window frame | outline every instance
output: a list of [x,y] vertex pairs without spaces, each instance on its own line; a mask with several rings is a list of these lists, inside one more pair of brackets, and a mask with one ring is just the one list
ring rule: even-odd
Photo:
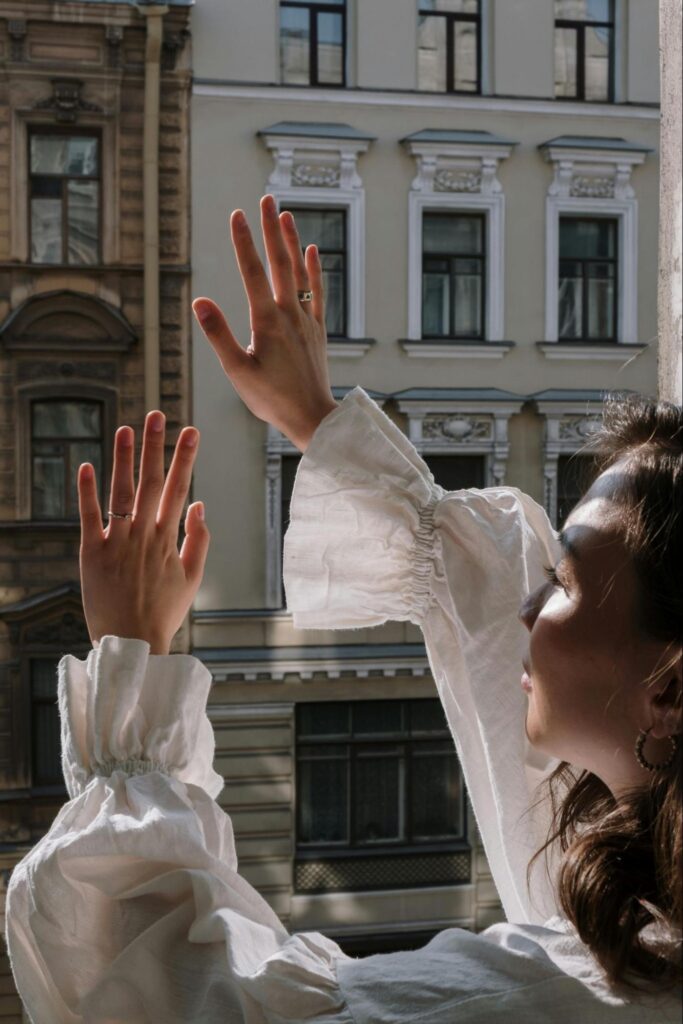
[[[350,731],[344,738],[319,736],[301,737],[299,731],[299,720],[302,707],[311,706],[306,703],[297,703],[294,730],[296,778],[294,840],[297,860],[324,855],[325,859],[344,858],[351,856],[371,857],[413,853],[444,852],[469,848],[467,797],[464,775],[447,723],[441,731],[413,738],[408,728],[396,733],[367,733],[359,737],[354,734],[352,717]],[[354,833],[355,818],[353,806],[355,752],[361,745],[383,746],[402,747],[402,752],[396,755],[404,760],[405,767],[405,782],[399,798],[403,800],[403,807],[399,807],[399,821],[405,820],[407,840],[387,840],[374,843],[358,843]],[[348,841],[334,842],[300,842],[302,802],[299,784],[300,775],[298,766],[302,760],[300,747],[311,746],[349,747],[348,756],[336,759],[346,760],[349,786],[347,815]],[[413,839],[411,827],[412,765],[415,746],[421,743],[442,742],[446,740],[451,744],[458,775],[460,816],[458,835],[440,838],[430,837],[422,841]],[[425,701],[438,701],[438,698],[399,698],[397,702],[403,706]],[[350,707],[367,701],[333,701]]]
[[[65,497],[66,501],[65,510],[69,513],[59,517],[43,517],[40,522],[63,521],[78,521],[78,507],[74,510],[69,509],[69,501],[70,491],[68,485],[75,468],[71,464],[70,442],[77,442],[89,438],[72,438],[64,436],[49,439],[39,438],[34,435],[33,428],[33,413],[35,405],[62,404],[74,400],[73,398],[54,395],[47,397],[34,397],[30,399],[30,447],[31,451],[30,470],[31,509],[33,515],[34,495],[34,443],[47,440],[51,443],[65,444],[66,452],[64,467],[65,479]],[[105,438],[104,434],[105,404],[101,398],[94,398],[88,399],[80,398],[79,401],[98,407],[100,412],[101,435],[98,440],[101,447],[101,466],[104,466],[104,460]],[[98,483],[100,506],[103,507],[104,495],[102,473],[100,473]]]
[[[482,8],[483,0],[479,0],[478,14],[472,14],[461,12],[422,10],[418,1],[418,29],[420,17],[440,17],[446,20],[446,89],[437,91],[420,88],[418,77],[417,87],[419,92],[443,95],[482,96],[482,61],[483,57],[482,34],[483,13]],[[453,88],[455,65],[455,47],[454,43],[455,25],[458,22],[475,23],[477,27],[477,86],[475,90],[466,90]]]
[[[611,11],[611,20],[607,22],[561,18],[554,18],[554,32],[558,29],[571,29],[576,32],[577,74],[577,91],[575,96],[560,96],[555,94],[554,98],[560,102],[606,103],[614,104],[615,100],[616,70],[616,25],[617,19],[616,0],[609,0]],[[608,98],[595,100],[586,99],[585,92],[585,31],[587,27],[600,28],[607,28],[609,32],[608,83]]]
[[[488,262],[487,239],[487,221],[486,214],[482,212],[454,210],[425,210],[422,215],[422,287],[421,316],[422,324],[421,339],[426,341],[433,340],[474,340],[484,342],[487,336],[487,266]],[[449,294],[455,276],[452,271],[453,263],[458,259],[469,259],[478,260],[481,265],[480,279],[481,283],[480,315],[481,329],[478,334],[471,333],[460,335],[455,332],[455,317],[456,313],[455,302],[451,303],[449,327],[454,329],[446,334],[428,334],[424,332],[424,290],[425,256],[437,259],[439,254],[425,253],[424,244],[424,219],[429,216],[440,216],[454,219],[458,217],[477,220],[482,224],[481,237],[481,253],[475,256],[470,254],[462,255],[450,253],[443,255],[449,261]]]
[[[349,322],[350,318],[349,299],[350,293],[349,252],[349,228],[350,210],[348,204],[341,203],[336,206],[332,203],[322,203],[317,206],[309,203],[297,203],[293,201],[284,201],[279,206],[280,211],[290,211],[296,219],[297,212],[334,212],[343,214],[343,248],[342,252],[344,264],[343,283],[343,330],[339,334],[327,334],[328,341],[339,341],[349,338]],[[326,250],[317,245],[320,255],[331,254],[338,254],[338,250]]]
[[[616,234],[615,245],[616,256],[601,258],[585,258],[563,257],[558,250],[558,341],[565,343],[575,342],[579,344],[586,342],[593,342],[616,343],[618,339],[619,285],[619,258],[620,248],[619,239],[620,229],[619,218],[605,215],[592,217],[579,215],[559,214],[558,229],[561,233],[562,221],[567,220],[596,222],[605,221],[612,223]],[[607,263],[615,266],[615,272],[612,279],[614,284],[612,306],[613,335],[609,337],[594,337],[586,334],[586,326],[588,322],[589,300],[588,289],[585,285],[590,278],[586,271],[586,265],[593,263]],[[559,336],[559,284],[562,276],[561,271],[563,262],[581,263],[582,299],[582,335],[575,337]]]
[[[348,12],[346,0],[342,4],[327,3],[323,0],[280,0],[279,12],[285,7],[309,11],[309,40],[308,83],[304,85],[287,82],[283,79],[281,55],[282,51],[282,33],[281,22],[279,26],[280,78],[280,84],[290,87],[307,88],[323,88],[342,89],[347,87],[347,16]],[[342,81],[338,83],[320,82],[318,78],[318,16],[325,13],[342,15]]]
[[[26,133],[27,143],[27,218],[28,262],[33,266],[75,269],[87,269],[101,265],[104,260],[103,250],[104,204],[103,173],[103,135],[101,127],[63,127],[51,125],[28,124]],[[31,170],[31,141],[33,137],[47,135],[65,137],[79,136],[96,138],[98,149],[98,175],[78,176],[74,179],[66,175],[34,175]],[[32,195],[32,181],[33,177],[50,177],[62,179],[61,209],[62,213],[62,259],[55,263],[40,262],[33,259],[33,231],[31,205]],[[68,237],[66,188],[69,180],[98,181],[98,201],[97,220],[98,232],[96,260],[92,263],[68,263]]]

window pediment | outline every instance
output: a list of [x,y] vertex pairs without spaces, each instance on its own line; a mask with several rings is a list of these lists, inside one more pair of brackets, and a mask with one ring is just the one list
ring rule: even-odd
[[32,296],[10,313],[0,327],[0,341],[6,349],[46,350],[65,349],[70,351],[103,350],[127,351],[137,339],[129,323],[115,307],[100,298],[64,290]]

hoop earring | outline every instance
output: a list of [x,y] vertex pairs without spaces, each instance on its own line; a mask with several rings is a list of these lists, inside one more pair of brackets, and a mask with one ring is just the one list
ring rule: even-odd
[[642,752],[644,745],[651,730],[652,726],[646,730],[640,730],[635,746],[635,756],[641,766],[649,771],[653,771],[665,769],[672,764],[677,752],[678,746],[678,736],[671,735],[667,738],[671,741],[673,749],[671,755],[667,761],[653,764],[646,760]]

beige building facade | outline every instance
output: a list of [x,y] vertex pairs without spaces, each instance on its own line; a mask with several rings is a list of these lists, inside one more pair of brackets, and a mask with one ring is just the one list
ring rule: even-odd
[[[440,483],[449,488],[507,483],[529,492],[559,523],[579,494],[581,461],[572,457],[595,427],[603,391],[617,388],[655,393],[657,376],[658,42],[657,5],[643,0],[514,0],[354,0],[324,3],[202,0],[193,12],[192,227],[193,293],[219,300],[243,345],[249,338],[248,313],[227,230],[229,212],[240,206],[256,225],[259,197],[268,191],[297,216],[306,242],[318,242],[326,271],[331,378],[338,397],[359,383],[413,439]],[[210,710],[216,729],[218,769],[227,779],[220,801],[233,817],[242,873],[264,894],[291,929],[323,929],[356,951],[408,947],[448,924],[480,930],[503,916],[449,743],[444,740],[420,632],[408,623],[350,632],[295,631],[283,603],[280,551],[298,455],[286,439],[250,416],[219,371],[213,354],[197,329],[193,349],[194,420],[203,433],[194,493],[205,502],[214,542],[193,618],[193,648],[215,674]]]

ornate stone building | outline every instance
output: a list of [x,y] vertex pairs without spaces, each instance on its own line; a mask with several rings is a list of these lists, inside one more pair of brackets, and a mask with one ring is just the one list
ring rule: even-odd
[[[98,466],[104,504],[109,485],[111,441],[116,424],[131,423],[139,432],[146,408],[161,407],[167,416],[169,448],[190,416],[189,373],[190,266],[188,193],[189,31],[190,0],[170,0],[166,6],[126,2],[3,0],[0,4],[0,413],[0,865],[3,887],[13,866],[48,827],[66,796],[60,769],[55,666],[62,653],[88,650],[78,583],[78,528],[74,475],[79,462],[89,460]],[[8,1022],[22,1019],[5,956],[0,961],[0,1017]]]

